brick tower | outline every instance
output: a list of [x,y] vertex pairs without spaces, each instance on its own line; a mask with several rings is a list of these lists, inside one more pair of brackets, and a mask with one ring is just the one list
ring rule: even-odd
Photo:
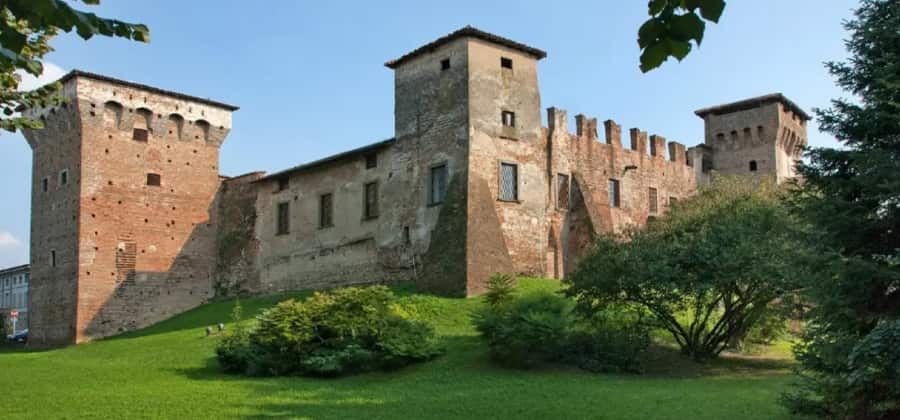
[[61,78],[68,103],[58,108],[29,110],[28,114],[45,122],[44,130],[29,130],[24,133],[33,151],[30,306],[33,310],[30,344],[41,346],[77,343],[142,327],[198,305],[210,297],[215,266],[215,237],[214,202],[221,182],[218,172],[218,150],[230,130],[234,106],[85,72],[74,71]]
[[807,143],[807,122],[810,118],[803,110],[780,93],[776,93],[699,110],[694,112],[705,121],[705,147],[711,154],[712,169],[720,173],[729,174],[772,176],[779,182],[796,177],[795,166],[801,157],[801,150]]

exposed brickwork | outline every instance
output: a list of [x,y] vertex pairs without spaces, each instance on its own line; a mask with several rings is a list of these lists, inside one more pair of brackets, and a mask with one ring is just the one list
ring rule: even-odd
[[[263,293],[413,279],[422,290],[455,295],[483,293],[488,277],[499,272],[561,278],[572,270],[600,233],[616,233],[665,214],[673,200],[688,198],[716,172],[775,175],[780,181],[792,177],[799,146],[806,143],[805,113],[779,94],[698,111],[706,124],[706,142],[692,149],[633,127],[624,132],[618,123],[577,114],[573,135],[564,109],[548,108],[543,128],[537,66],[544,52],[479,32],[461,31],[389,64],[395,73],[395,138],[266,176],[259,172],[229,179],[218,176],[218,149],[230,129],[232,106],[80,72],[64,79],[69,106],[31,113],[48,121],[46,130],[25,133],[34,150],[32,254],[32,341],[39,345],[79,342],[144,326],[202,303],[216,294]],[[52,268],[47,250],[55,250],[56,265]],[[67,185],[60,185],[60,171],[66,171]],[[49,177],[49,191],[43,192],[43,179]]]
[[[33,242],[33,281],[32,306],[37,308],[32,343],[36,345],[82,342],[147,325],[193,307],[212,296],[212,280],[215,268],[215,236],[213,200],[219,187],[218,149],[230,129],[230,110],[84,76],[67,78],[65,86],[70,102],[63,109],[31,111],[49,121],[47,129],[26,133],[34,150]],[[41,192],[40,179],[69,168],[69,186],[45,193]],[[47,249],[57,249],[57,268],[48,268]],[[148,175],[159,175],[160,185],[148,185]]]

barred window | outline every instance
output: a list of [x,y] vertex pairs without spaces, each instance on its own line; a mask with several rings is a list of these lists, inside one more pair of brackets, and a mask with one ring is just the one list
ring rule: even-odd
[[654,214],[658,212],[658,192],[656,188],[649,188],[649,212]]
[[557,208],[561,209],[565,209],[569,208],[570,193],[569,182],[569,176],[564,174],[558,174],[557,179]]
[[329,193],[320,196],[320,204],[319,208],[320,222],[320,228],[325,228],[333,226],[333,195]]
[[366,183],[364,189],[364,218],[367,219],[378,218],[378,186],[377,182]]
[[517,165],[508,163],[501,163],[500,167],[499,186],[499,199],[505,201],[518,201],[518,192]]
[[290,229],[290,203],[288,202],[278,203],[277,212],[277,235],[284,235],[289,233]]
[[443,202],[445,198],[447,189],[447,183],[448,173],[446,164],[440,164],[442,165],[435,166],[431,168],[430,188],[429,195],[429,204],[438,204]]
[[609,179],[608,185],[609,201],[609,207],[614,208],[620,207],[620,184],[619,180]]

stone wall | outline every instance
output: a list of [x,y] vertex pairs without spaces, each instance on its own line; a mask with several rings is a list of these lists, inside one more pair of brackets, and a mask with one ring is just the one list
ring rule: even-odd
[[264,172],[253,172],[244,175],[223,179],[216,199],[217,217],[216,242],[216,261],[215,280],[213,286],[216,298],[252,293],[262,290],[256,261],[259,251],[259,242],[255,233],[257,215],[256,206],[258,189],[256,182],[264,176]]

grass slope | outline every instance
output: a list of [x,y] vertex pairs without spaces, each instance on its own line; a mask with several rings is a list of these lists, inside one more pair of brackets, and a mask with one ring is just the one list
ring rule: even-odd
[[[469,311],[481,304],[481,299],[449,299],[404,292],[404,299],[414,304],[420,315],[431,322],[445,341],[448,353],[438,360],[391,373],[380,373],[337,379],[277,378],[245,378],[219,374],[213,351],[215,339],[204,337],[205,326],[228,321],[233,302],[212,303],[144,330],[88,344],[51,351],[0,351],[0,387],[3,391],[1,418],[205,418],[209,417],[312,418],[475,418],[736,419],[784,418],[788,415],[776,404],[777,397],[787,383],[785,363],[754,359],[722,360],[706,366],[693,365],[665,349],[655,349],[648,359],[650,372],[639,376],[598,375],[565,368],[529,371],[506,370],[490,365],[486,351],[469,322]],[[287,296],[242,300],[245,314],[252,315]],[[523,280],[522,289],[555,288],[555,283],[537,280]]]

